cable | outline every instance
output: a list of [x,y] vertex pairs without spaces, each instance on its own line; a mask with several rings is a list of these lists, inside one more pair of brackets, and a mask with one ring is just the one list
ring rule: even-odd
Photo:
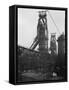
[[59,28],[57,26],[52,16],[48,10],[49,15],[51,18],[54,24],[57,29],[57,30],[59,33],[60,34]]

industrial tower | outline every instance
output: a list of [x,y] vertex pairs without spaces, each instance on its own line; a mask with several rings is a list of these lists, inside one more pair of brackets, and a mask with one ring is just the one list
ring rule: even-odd
[[40,11],[39,14],[38,24],[37,27],[37,36],[35,38],[33,43],[30,48],[33,49],[35,49],[38,44],[39,46],[39,52],[48,52],[48,34],[47,21],[47,16],[46,11]]
[[56,54],[56,33],[51,33],[51,35],[50,46],[51,54]]

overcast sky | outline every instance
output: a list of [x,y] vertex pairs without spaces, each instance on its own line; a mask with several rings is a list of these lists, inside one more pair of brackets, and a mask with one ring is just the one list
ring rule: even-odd
[[[38,17],[39,12],[38,14],[39,11],[44,11],[44,9],[42,10],[36,9],[32,9],[18,8],[18,45],[25,46],[23,47],[29,48],[33,42],[35,37],[36,37],[37,33],[37,26],[39,15]],[[56,37],[57,39],[59,35],[63,33],[62,32],[66,33],[64,32],[65,30],[65,11],[51,10],[49,10],[49,11],[53,18],[58,28],[59,28],[60,34],[59,33],[54,24],[51,18],[48,13],[47,11],[47,21],[48,29],[48,33],[49,41],[48,39],[49,44],[48,42],[48,48],[50,45],[50,39],[51,33],[56,33]]]

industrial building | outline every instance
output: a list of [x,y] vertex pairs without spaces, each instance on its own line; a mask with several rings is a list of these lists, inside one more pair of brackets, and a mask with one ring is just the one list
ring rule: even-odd
[[[19,66],[18,64],[19,70],[22,74],[26,69],[26,71],[31,70],[37,72],[38,70],[38,73],[41,73],[41,76],[39,77],[46,79],[51,79],[54,77],[50,77],[54,71],[54,67],[57,65],[55,65],[58,59],[59,54],[60,55],[66,54],[65,53],[65,36],[63,34],[58,37],[58,40],[56,40],[56,33],[51,33],[50,44],[50,49],[51,53],[49,53],[48,42],[48,34],[47,19],[47,12],[45,11],[40,11],[39,14],[39,16],[37,28],[37,35],[34,40],[32,44],[29,49],[19,46],[18,45],[18,49],[19,57],[18,55],[19,60],[18,58]],[[56,41],[58,44],[58,55],[56,53],[56,49],[57,49],[56,45]],[[39,46],[38,51],[39,52],[35,51],[35,47],[36,49],[37,45]],[[46,75],[47,73],[47,76],[42,76],[42,75]],[[58,68],[60,64],[60,63],[59,61]],[[50,78],[45,78],[48,76]],[[63,62],[62,60],[61,63]]]
[[57,42],[58,40],[58,54],[61,55],[65,54],[65,35],[63,34],[59,36]]

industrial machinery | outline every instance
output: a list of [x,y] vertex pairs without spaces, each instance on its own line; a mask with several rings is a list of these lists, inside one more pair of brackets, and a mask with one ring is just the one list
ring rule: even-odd
[[[34,40],[30,48],[30,49],[34,50],[37,46],[38,44],[39,48],[38,49],[40,53],[48,53],[49,49],[48,48],[48,34],[49,30],[48,32],[47,19],[47,13],[49,15],[52,21],[56,28],[56,29],[59,33],[60,34],[59,28],[57,26],[52,16],[48,10],[46,11],[39,11],[39,16],[37,28],[37,35]],[[50,48],[51,54],[56,54],[56,40],[57,42],[56,38],[56,34],[54,33],[52,33],[51,36],[50,44]]]
[[47,16],[46,11],[40,11],[39,14],[38,24],[37,29],[37,36],[36,36],[34,41],[30,48],[31,49],[35,49],[38,44],[39,46],[39,51],[42,52],[48,52],[48,34],[47,21]]

